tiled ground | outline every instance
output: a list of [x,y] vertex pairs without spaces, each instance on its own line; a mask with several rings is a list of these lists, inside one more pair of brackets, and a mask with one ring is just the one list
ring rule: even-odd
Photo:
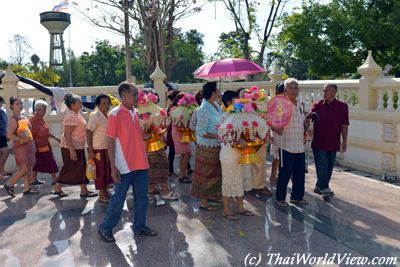
[[[156,238],[134,238],[130,228],[131,220],[132,197],[130,193],[122,218],[115,235],[117,240],[115,244],[103,243],[97,236],[96,229],[104,214],[107,205],[99,203],[94,199],[84,200],[79,198],[79,186],[64,188],[69,197],[59,199],[49,194],[49,185],[42,186],[40,195],[23,197],[20,193],[15,199],[8,198],[1,184],[0,191],[0,266],[54,266],[58,267],[107,266],[245,266],[245,258],[248,267],[251,263],[257,263],[261,254],[260,266],[280,266],[273,263],[271,253],[279,253],[283,256],[291,256],[297,253],[310,253],[314,256],[323,256],[327,253],[351,253],[351,256],[397,256],[400,266],[400,187],[364,177],[362,173],[344,172],[342,168],[336,169],[331,186],[337,195],[328,204],[312,191],[315,181],[314,169],[312,167],[306,179],[306,199],[310,202],[309,206],[302,208],[292,205],[287,208],[278,208],[274,206],[273,199],[261,199],[251,194],[246,196],[246,207],[256,213],[256,217],[242,217],[240,222],[231,222],[221,217],[221,211],[211,212],[202,211],[194,213],[189,195],[190,186],[182,185],[175,181],[175,191],[182,195],[180,200],[163,205],[150,207],[148,217],[148,224],[160,232]],[[317,264],[308,264],[312,266],[321,266]],[[22,192],[20,186],[17,191]]]

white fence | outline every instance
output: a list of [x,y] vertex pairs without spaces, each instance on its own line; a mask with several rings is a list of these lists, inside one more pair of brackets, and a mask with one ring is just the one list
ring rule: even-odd
[[[327,83],[334,83],[338,85],[338,99],[349,104],[350,112],[350,123],[348,143],[348,152],[339,156],[339,162],[344,165],[377,174],[400,175],[400,147],[398,134],[400,129],[400,78],[377,78],[382,70],[374,61],[370,52],[364,64],[357,71],[362,75],[362,79],[344,80],[323,80],[299,81],[300,89],[299,99],[305,102],[305,106],[308,110],[313,102],[322,98],[322,88]],[[17,89],[18,78],[9,70],[2,82],[3,90],[2,95],[6,101],[12,96],[18,96],[24,99],[25,109],[29,110],[28,99],[46,98],[49,102],[51,98],[34,89]],[[222,83],[221,90],[244,88],[255,86],[265,89],[272,97],[275,93],[275,85],[281,81],[283,74],[276,66],[269,75],[271,79],[270,81],[247,82],[236,82]],[[100,87],[83,87],[65,88],[65,92],[90,97],[103,92],[117,95],[117,86],[102,86]],[[161,106],[165,106],[167,89],[164,84],[165,75],[158,67],[150,77],[153,81],[155,89],[159,95]],[[45,118],[54,134],[59,135],[61,131],[62,114],[49,114]],[[186,92],[195,92],[201,89],[203,83],[194,83],[192,84],[178,84],[178,90]],[[9,169],[15,168],[13,159],[9,159],[7,163]],[[58,163],[61,163],[56,143],[54,145]],[[144,87],[138,84],[139,89]],[[7,107],[8,114],[10,111],[8,105]]]

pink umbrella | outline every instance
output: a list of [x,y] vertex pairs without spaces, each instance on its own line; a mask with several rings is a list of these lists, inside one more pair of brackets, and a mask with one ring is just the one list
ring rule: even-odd
[[255,63],[249,60],[245,59],[230,58],[226,58],[208,63],[205,64],[200,67],[193,73],[196,78],[209,79],[213,77],[228,77],[259,73],[259,72],[263,72],[267,71]]

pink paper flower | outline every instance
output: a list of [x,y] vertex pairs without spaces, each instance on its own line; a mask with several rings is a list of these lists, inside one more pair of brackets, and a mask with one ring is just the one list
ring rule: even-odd
[[253,127],[258,127],[259,125],[257,121],[253,121],[252,124]]
[[227,124],[226,128],[230,130],[233,129],[233,125],[230,123],[228,124]]
[[257,86],[253,86],[252,88],[251,86],[250,92],[254,92],[259,90]]
[[216,129],[218,130],[220,128],[220,124],[217,124]]
[[154,103],[155,104],[157,103],[158,99],[157,95],[151,93],[147,95],[148,100]]
[[145,122],[146,121],[150,118],[150,114],[149,113],[146,113],[142,114],[142,118]]
[[255,100],[258,100],[259,98],[259,93],[258,92],[254,92],[252,97],[254,101]]
[[138,101],[138,105],[146,105],[147,104],[147,100],[144,98],[139,98]]
[[249,103],[245,103],[243,109],[244,107],[244,111],[247,112],[253,112],[254,110],[252,106],[252,103],[248,102]]
[[167,116],[167,113],[165,109],[161,109],[160,111],[160,115],[163,116]]
[[182,120],[184,118],[183,115],[180,115],[179,119]]
[[242,124],[243,127],[248,127],[249,125],[250,124],[246,121],[243,121]]

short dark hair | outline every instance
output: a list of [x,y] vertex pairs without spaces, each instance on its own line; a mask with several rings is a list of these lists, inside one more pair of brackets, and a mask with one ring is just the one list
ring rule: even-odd
[[11,107],[18,99],[19,99],[21,98],[13,96],[11,98],[10,96],[9,102]]
[[224,92],[222,96],[222,101],[225,107],[227,107],[229,106],[228,102],[232,102],[233,99],[238,97],[239,95],[240,94],[236,91],[230,90],[228,90]]
[[131,88],[131,86],[135,87],[134,85],[127,82],[123,82],[118,85],[118,93],[120,97],[121,97],[123,93],[129,91]]
[[100,105],[101,101],[101,99],[108,99],[111,103],[111,99],[110,96],[104,93],[99,94],[97,97],[96,95],[95,101],[95,105],[98,106]]
[[173,90],[173,91],[169,96],[168,94],[168,99],[172,102],[176,96],[180,93],[182,93],[178,90]]
[[335,89],[336,92],[338,88],[336,84],[332,83],[329,83],[324,86],[326,87],[331,87]]
[[0,102],[3,102],[4,104],[4,98],[0,96]]
[[78,101],[80,101],[80,97],[78,95],[72,94],[66,94],[64,97],[64,102],[66,106],[70,109],[73,104]]
[[180,93],[176,95],[176,96],[169,107],[168,108],[168,114],[171,111],[172,107],[178,106],[177,105],[180,99],[182,99],[185,95],[185,93],[181,92]]
[[199,105],[201,105],[202,100],[203,98],[202,91],[198,91],[195,96],[196,103]]
[[208,82],[203,85],[202,94],[204,99],[209,100],[214,92],[217,90],[217,84],[214,80],[214,82]]
[[276,85],[275,94],[278,95],[283,93],[285,88],[284,89],[284,85],[283,83],[279,83]]

